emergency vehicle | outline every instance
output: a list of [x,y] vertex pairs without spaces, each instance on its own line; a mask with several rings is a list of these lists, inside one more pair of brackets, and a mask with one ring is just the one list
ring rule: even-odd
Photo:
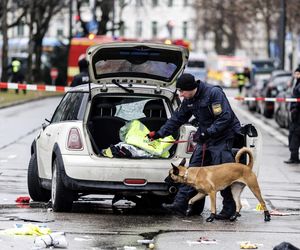
[[213,57],[208,60],[208,73],[207,75],[208,81],[214,84],[220,85],[224,87],[237,87],[238,85],[236,77],[236,73],[241,72],[243,72],[244,67],[249,67],[250,64],[247,58],[234,56],[229,56],[219,55],[214,57]]

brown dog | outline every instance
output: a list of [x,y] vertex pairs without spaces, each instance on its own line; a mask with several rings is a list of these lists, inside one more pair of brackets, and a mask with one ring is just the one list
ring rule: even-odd
[[[192,186],[198,191],[197,195],[190,199],[188,204],[187,215],[191,213],[193,204],[198,200],[203,199],[207,193],[210,197],[211,203],[211,215],[205,220],[210,223],[214,220],[216,213],[216,193],[221,190],[222,190],[231,185],[231,190],[236,206],[236,211],[235,215],[231,216],[229,220],[234,221],[240,215],[239,213],[241,209],[240,195],[246,185],[249,187],[264,209],[264,220],[268,221],[272,220],[270,214],[266,207],[265,202],[262,197],[256,176],[252,170],[253,166],[253,155],[249,148],[244,147],[239,150],[235,158],[236,162],[204,167],[190,167],[188,168],[184,166],[186,161],[184,158],[178,167],[172,164],[173,168],[169,172],[170,177],[176,182]],[[246,165],[239,163],[241,155],[245,153],[249,154],[249,163]]]

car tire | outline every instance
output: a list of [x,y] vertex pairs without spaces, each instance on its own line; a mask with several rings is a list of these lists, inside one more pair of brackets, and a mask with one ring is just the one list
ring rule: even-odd
[[51,195],[51,191],[46,189],[41,186],[39,177],[38,170],[37,158],[35,153],[34,152],[31,156],[28,167],[27,177],[27,181],[28,191],[30,196],[33,201],[46,202],[50,201]]
[[69,212],[72,210],[72,206],[74,198],[74,192],[73,192],[65,187],[62,180],[62,171],[59,165],[59,162],[56,158],[53,163],[52,178],[51,192],[52,208],[54,212]]

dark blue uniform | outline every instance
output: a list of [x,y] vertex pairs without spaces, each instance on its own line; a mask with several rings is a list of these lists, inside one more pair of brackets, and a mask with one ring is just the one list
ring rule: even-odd
[[[300,137],[300,105],[298,102],[295,102],[291,103],[291,122],[289,126],[289,148],[291,155],[290,160],[294,161],[295,163],[299,163],[299,157]],[[295,86],[293,90],[293,94],[292,97],[295,98],[300,98],[300,79],[297,79],[296,85]]]
[[[203,82],[200,82],[195,96],[191,99],[184,99],[180,107],[157,133],[162,137],[169,135],[176,131],[181,125],[185,123],[194,115],[199,123],[199,127],[197,133],[206,131],[209,135],[209,140],[205,143],[206,149],[203,153],[203,148],[204,144],[197,144],[196,148],[190,160],[189,166],[201,166],[203,154],[204,154],[204,166],[225,163],[234,161],[232,150],[233,139],[234,139],[236,133],[240,133],[240,123],[232,110],[223,90],[220,87],[211,85]],[[197,193],[194,188],[185,185],[181,185],[173,203],[183,212],[186,210],[189,199]],[[230,186],[224,190],[220,192],[224,199],[223,202],[223,212],[230,215],[235,213],[235,204],[231,193]],[[200,212],[202,212],[204,204],[204,198],[199,207]]]

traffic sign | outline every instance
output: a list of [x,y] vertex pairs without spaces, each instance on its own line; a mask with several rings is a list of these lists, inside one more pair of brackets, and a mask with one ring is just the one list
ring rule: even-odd
[[56,80],[58,76],[58,69],[56,68],[51,68],[50,75],[52,80]]

